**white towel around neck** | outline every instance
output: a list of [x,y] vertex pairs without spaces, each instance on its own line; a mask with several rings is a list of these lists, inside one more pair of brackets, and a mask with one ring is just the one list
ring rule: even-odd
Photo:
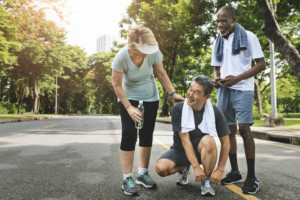
[[[216,128],[215,123],[215,116],[213,108],[213,106],[210,99],[208,99],[205,104],[203,117],[202,121],[198,126],[198,127],[202,132],[213,136],[217,136]],[[187,99],[186,99],[183,106],[181,120],[181,126],[182,130],[180,131],[184,132],[182,133],[189,132],[195,129],[195,126],[194,115],[192,107],[187,104]]]

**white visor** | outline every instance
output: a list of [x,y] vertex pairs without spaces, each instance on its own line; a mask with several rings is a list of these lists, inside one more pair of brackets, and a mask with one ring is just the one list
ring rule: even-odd
[[152,46],[145,44],[139,44],[135,43],[137,49],[141,52],[148,55],[151,54],[152,54],[158,51],[159,49],[158,45]]

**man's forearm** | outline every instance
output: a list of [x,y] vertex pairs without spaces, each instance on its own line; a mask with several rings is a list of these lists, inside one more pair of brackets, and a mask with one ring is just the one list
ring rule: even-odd
[[262,71],[266,68],[266,66],[264,58],[258,58],[260,59],[255,59],[256,63],[250,70],[238,76],[237,77],[239,81],[247,79],[254,76]]
[[[230,150],[230,146],[229,139],[226,138],[226,140],[224,137],[223,142],[221,139],[221,148],[219,161],[217,169],[218,170],[224,171],[225,167],[228,157],[229,152]],[[229,136],[224,136],[227,137]]]

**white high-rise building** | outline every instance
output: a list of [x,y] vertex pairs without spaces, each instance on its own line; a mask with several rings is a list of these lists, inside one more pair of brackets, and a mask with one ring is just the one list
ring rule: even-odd
[[116,35],[105,34],[101,35],[101,36],[97,38],[97,49],[96,47],[97,52],[106,52],[110,50],[113,46],[113,42],[116,41],[117,41],[118,44],[121,41],[120,36]]

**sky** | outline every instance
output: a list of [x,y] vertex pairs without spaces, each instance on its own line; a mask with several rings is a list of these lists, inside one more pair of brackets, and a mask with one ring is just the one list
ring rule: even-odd
[[119,27],[118,25],[123,16],[126,12],[126,8],[128,7],[132,0],[67,0],[65,7],[65,11],[66,15],[65,19],[69,23],[65,26],[67,33],[67,43],[73,45],[79,46],[84,49],[87,53],[89,55],[96,53],[96,44],[97,38],[103,34],[119,34]]

